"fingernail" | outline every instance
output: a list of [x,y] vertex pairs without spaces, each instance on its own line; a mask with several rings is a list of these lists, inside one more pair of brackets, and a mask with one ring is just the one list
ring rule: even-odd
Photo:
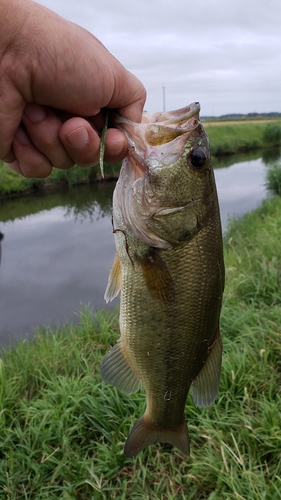
[[26,145],[30,144],[30,140],[28,136],[22,127],[19,127],[16,132],[14,138],[22,145]]
[[46,117],[46,114],[43,106],[35,104],[27,104],[24,111],[24,115],[31,121],[34,122],[38,122],[42,120]]
[[89,142],[89,135],[87,129],[84,127],[80,127],[75,130],[66,136],[67,139],[71,146],[75,148],[80,149],[86,146]]

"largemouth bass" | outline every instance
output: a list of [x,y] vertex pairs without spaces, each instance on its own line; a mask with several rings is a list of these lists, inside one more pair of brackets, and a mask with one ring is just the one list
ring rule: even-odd
[[105,381],[123,391],[133,393],[143,385],[146,393],[146,411],[136,424],[126,441],[124,452],[129,457],[135,456],[139,451],[156,442],[170,443],[189,455],[189,439],[184,413],[185,405],[190,387],[194,403],[198,407],[206,407],[214,401],[218,393],[221,367],[222,345],[219,329],[219,321],[224,283],[224,270],[221,225],[215,181],[211,163],[208,137],[199,120],[200,103],[194,103],[185,108],[167,113],[143,114],[142,124],[135,123],[121,117],[116,118],[117,126],[127,135],[129,147],[128,154],[123,163],[113,198],[113,228],[117,253],[109,278],[105,299],[110,302],[121,291],[120,318],[121,337],[105,358],[101,367],[101,375]]

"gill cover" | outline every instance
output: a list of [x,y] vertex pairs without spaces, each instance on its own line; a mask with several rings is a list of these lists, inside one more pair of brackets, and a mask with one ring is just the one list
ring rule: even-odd
[[118,182],[115,189],[113,203],[118,220],[119,209],[126,229],[131,231],[139,240],[152,247],[162,249],[170,249],[193,235],[202,219],[202,209],[199,203],[203,198],[207,183],[205,178],[210,170],[210,158],[208,138],[199,120],[200,103],[195,103],[174,112],[149,114],[144,112],[142,123],[135,123],[119,115],[115,120],[116,124],[127,136],[129,148],[128,155],[124,161]]

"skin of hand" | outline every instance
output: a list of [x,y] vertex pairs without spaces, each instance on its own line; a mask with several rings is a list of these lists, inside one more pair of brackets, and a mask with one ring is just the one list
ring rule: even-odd
[[[104,122],[103,108],[117,109],[120,114],[134,121],[140,122],[146,96],[145,89],[139,80],[122,66],[94,36],[84,29],[62,18],[48,9],[30,0],[0,0],[0,159],[10,164],[11,168],[27,177],[47,177],[52,172],[52,166],[66,170],[76,164],[82,167],[89,167],[99,163],[100,135]],[[122,132],[114,128],[108,128],[105,143],[105,161],[116,162],[124,158],[127,152],[127,140]]]

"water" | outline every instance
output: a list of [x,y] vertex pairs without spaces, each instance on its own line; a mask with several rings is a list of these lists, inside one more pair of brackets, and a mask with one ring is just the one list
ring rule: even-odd
[[267,191],[265,185],[265,172],[266,168],[263,159],[259,158],[255,160],[239,162],[227,167],[214,170],[215,174],[217,188],[220,208],[223,232],[226,229],[229,218],[240,216],[247,212],[256,208],[267,195]]
[[[1,204],[0,217],[6,211],[7,215],[13,207],[15,219],[1,224],[1,230],[5,235],[2,244],[2,257],[0,281],[0,316],[1,320],[0,339],[1,345],[22,336],[30,335],[35,327],[41,324],[49,325],[60,324],[67,320],[77,321],[77,313],[81,308],[82,303],[98,309],[106,306],[103,297],[109,270],[115,254],[111,222],[111,202],[114,184],[110,183],[103,186],[94,185],[72,189],[66,192],[11,200]],[[33,211],[32,215],[19,216],[22,211],[26,213]],[[28,201],[28,207],[23,203]],[[118,305],[116,300],[112,305]]]
[[[69,191],[38,196],[34,195],[1,202],[0,211],[1,230],[5,236],[2,242],[2,260],[0,274],[0,344],[4,345],[19,338],[31,336],[34,328],[41,324],[50,325],[62,324],[65,320],[76,322],[78,318],[77,314],[83,304],[95,309],[106,307],[103,297],[109,272],[115,253],[111,222],[111,202],[114,183],[104,183],[85,187],[73,188]],[[229,216],[242,214],[257,207],[267,195],[265,187],[265,163],[261,158],[249,159],[241,162],[237,162],[228,167],[218,168],[215,171],[223,227],[225,230]],[[119,303],[117,298],[109,307],[114,307]]]

